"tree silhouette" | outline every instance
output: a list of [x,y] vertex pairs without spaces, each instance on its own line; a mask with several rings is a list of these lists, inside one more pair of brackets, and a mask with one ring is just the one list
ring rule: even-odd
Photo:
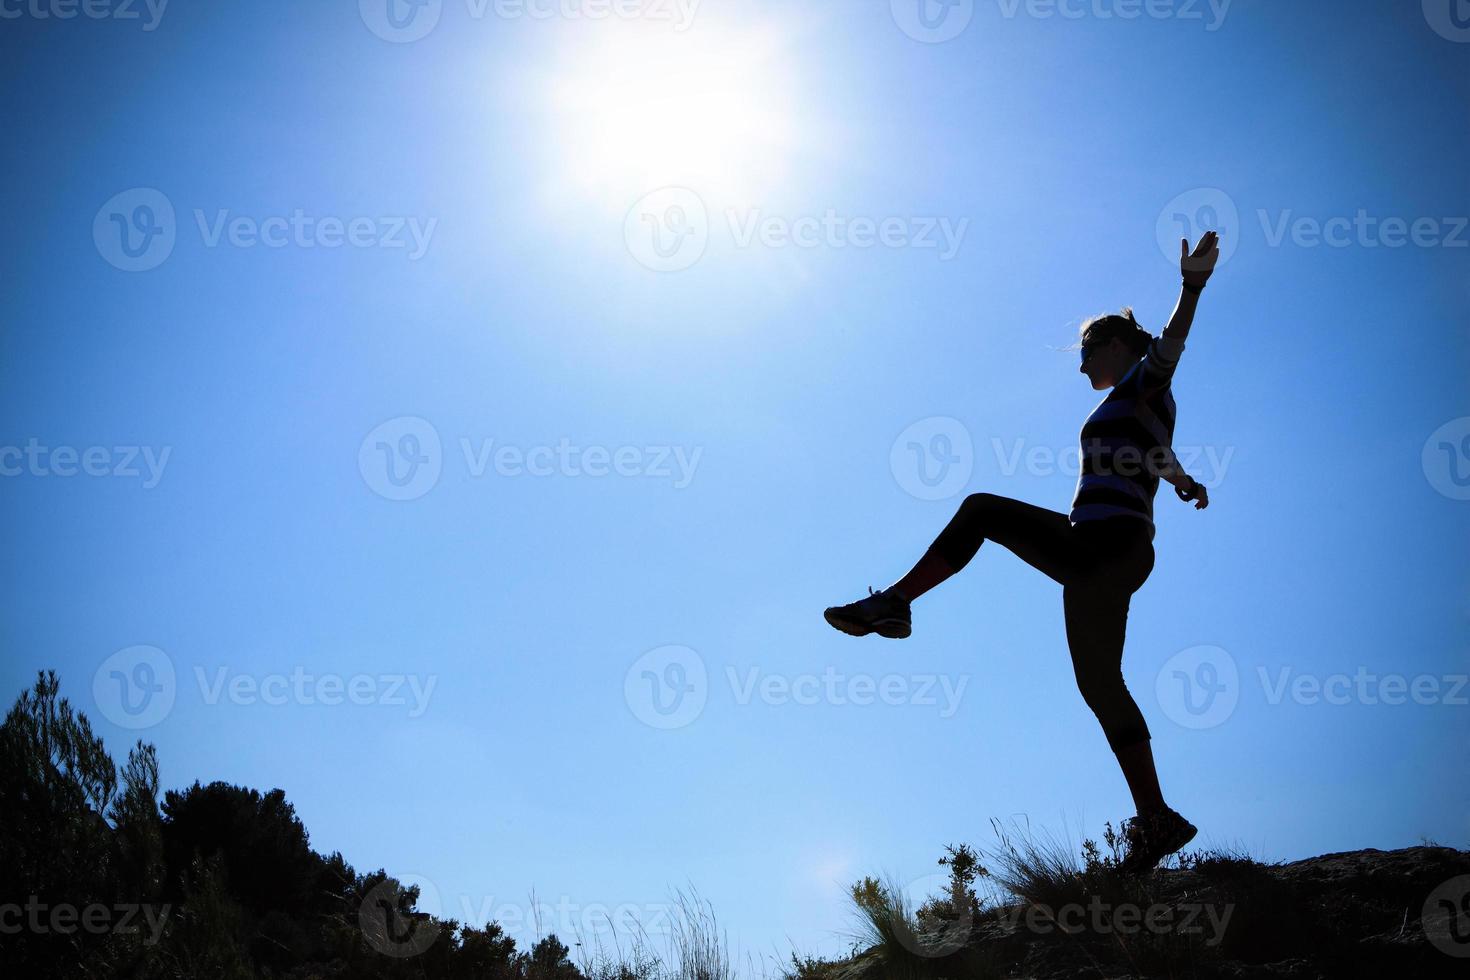
[[[582,980],[563,943],[549,935],[523,953],[494,921],[478,927],[435,918],[417,909],[418,889],[403,886],[383,870],[359,876],[339,852],[324,856],[311,849],[308,833],[281,789],[263,792],[218,781],[166,792],[159,808],[159,767],[153,746],[138,741],[120,771],[84,716],[61,697],[58,677],[47,670],[17,699],[0,729],[0,905],[21,907],[21,929],[0,942],[0,975],[31,978],[111,977],[150,980],[279,978],[283,980],[408,980]],[[386,910],[383,928],[412,944],[384,949],[373,917]],[[75,928],[82,910],[107,913],[97,928]],[[60,928],[51,916],[70,909],[72,928]]]

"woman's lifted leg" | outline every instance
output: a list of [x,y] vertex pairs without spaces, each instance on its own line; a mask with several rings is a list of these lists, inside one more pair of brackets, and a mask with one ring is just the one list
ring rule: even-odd
[[859,636],[875,633],[890,638],[904,638],[911,635],[911,603],[961,570],[971,561],[986,540],[994,540],[1057,582],[1065,582],[1076,566],[1076,554],[1069,520],[1065,515],[1006,497],[985,493],[967,496],[952,519],[912,569],[889,588],[847,605],[829,608],[824,612],[828,622],[843,632]]

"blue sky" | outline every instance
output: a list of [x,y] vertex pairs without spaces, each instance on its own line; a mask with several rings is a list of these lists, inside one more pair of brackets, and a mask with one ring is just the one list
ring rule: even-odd
[[[658,3],[635,18],[450,0],[392,24],[376,2],[171,4],[62,19],[48,0],[3,4],[5,315],[0,327],[0,529],[4,537],[3,680],[11,698],[50,666],[121,757],[135,736],[158,745],[166,786],[216,779],[287,791],[320,849],[433,884],[446,914],[523,908],[531,891],[573,920],[626,905],[656,917],[671,888],[693,883],[751,955],[842,951],[845,885],[869,872],[923,880],[946,842],[989,843],[992,817],[1079,836],[1130,813],[1126,788],[1070,677],[1058,588],[997,546],[915,608],[915,637],[899,645],[837,635],[819,614],[907,571],[967,492],[990,491],[1065,511],[1076,479],[1065,458],[1096,398],[1066,351],[1082,318],[1127,304],[1157,333],[1176,294],[1170,240],[1219,224],[1226,247],[1176,378],[1179,446],[1214,500],[1203,514],[1160,494],[1155,573],[1134,599],[1124,671],[1152,727],[1166,795],[1213,842],[1281,860],[1348,848],[1470,843],[1465,781],[1470,436],[1466,160],[1470,45],[1447,4],[1158,3],[1132,19],[1123,0],[930,6],[930,32],[903,1]],[[1177,680],[1223,684],[1204,710]],[[160,691],[128,702],[112,671]]]

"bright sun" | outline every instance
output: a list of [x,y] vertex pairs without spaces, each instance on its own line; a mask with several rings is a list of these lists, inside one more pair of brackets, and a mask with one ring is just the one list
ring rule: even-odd
[[680,34],[662,25],[613,25],[571,52],[553,81],[552,98],[564,178],[613,209],[626,207],[629,199],[675,183],[718,198],[757,197],[787,176],[795,126],[789,58],[770,32],[688,31]]

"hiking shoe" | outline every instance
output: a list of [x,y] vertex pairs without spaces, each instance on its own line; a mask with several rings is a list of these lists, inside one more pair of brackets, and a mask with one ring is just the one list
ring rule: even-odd
[[838,630],[853,636],[864,636],[874,632],[885,638],[894,639],[908,638],[911,634],[911,611],[909,601],[891,589],[875,592],[869,587],[869,596],[850,604],[826,609],[824,615],[828,623]]
[[1161,859],[1178,851],[1192,840],[1197,833],[1197,828],[1174,810],[1166,807],[1162,810],[1132,818],[1124,822],[1123,833],[1127,846],[1127,853],[1118,867],[1126,874],[1142,874],[1153,870]]

